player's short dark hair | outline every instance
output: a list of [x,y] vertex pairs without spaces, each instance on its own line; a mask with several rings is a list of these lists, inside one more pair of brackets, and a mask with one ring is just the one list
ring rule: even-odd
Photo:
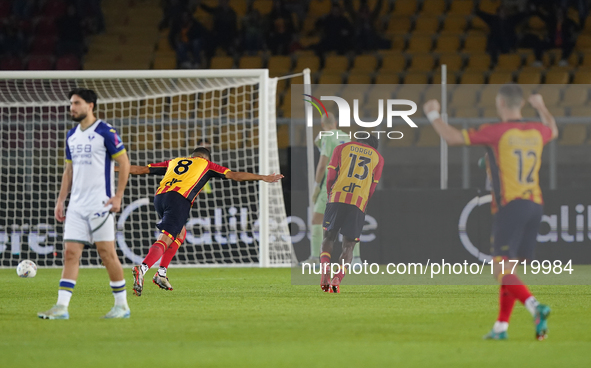
[[206,138],[202,138],[198,140],[197,144],[200,146],[202,146],[204,144],[211,144],[210,140]]
[[524,100],[524,96],[522,88],[518,84],[510,83],[504,85],[500,87],[498,94],[502,97],[509,108],[519,108]]
[[365,138],[357,138],[356,140],[361,143],[366,144],[372,147],[377,150],[379,142],[377,137],[371,134],[369,134],[369,137]]
[[210,150],[204,147],[197,147],[192,153],[193,158],[199,154],[207,156],[207,160],[211,158],[211,154]]
[[86,103],[94,103],[93,110],[97,107],[97,95],[94,91],[90,89],[80,88],[75,88],[69,92],[68,95],[69,100],[74,95],[76,95],[83,99]]

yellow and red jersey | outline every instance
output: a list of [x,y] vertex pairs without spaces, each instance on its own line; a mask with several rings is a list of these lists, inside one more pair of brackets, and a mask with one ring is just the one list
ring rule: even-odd
[[377,184],[380,180],[384,163],[383,157],[372,147],[358,142],[350,142],[337,146],[334,150],[328,168],[327,185],[328,199],[328,203],[332,203],[336,202],[350,204],[357,206],[361,211],[365,212],[366,206],[374,191]]
[[213,177],[225,178],[225,174],[231,170],[227,168],[216,164],[203,158],[197,157],[180,157],[171,160],[158,163],[149,164],[150,174],[165,174],[156,192],[156,195],[172,191],[177,192],[192,203],[208,181]]
[[529,200],[539,204],[543,204],[542,192],[539,183],[539,173],[543,148],[552,138],[552,129],[539,122],[512,121],[483,125],[477,130],[471,129],[462,131],[466,145],[482,145],[487,146],[488,167],[492,181],[493,194],[492,209],[493,213],[511,201],[517,199]]

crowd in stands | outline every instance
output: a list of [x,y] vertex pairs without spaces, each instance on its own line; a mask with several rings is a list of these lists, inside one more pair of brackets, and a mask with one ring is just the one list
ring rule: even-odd
[[86,50],[85,40],[87,36],[103,32],[105,26],[101,6],[101,0],[0,0],[0,70],[40,70],[57,69],[64,70],[81,69],[81,60]]

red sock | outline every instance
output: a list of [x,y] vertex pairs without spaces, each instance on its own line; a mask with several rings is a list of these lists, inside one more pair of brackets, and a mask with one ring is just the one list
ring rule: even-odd
[[181,244],[181,243],[178,238],[166,249],[166,250],[162,256],[161,262],[160,263],[160,267],[162,267],[167,268],[178,250]]
[[497,320],[501,322],[509,322],[510,317],[515,303],[516,298],[506,289],[506,285],[500,285],[499,302],[500,307],[498,319]]
[[532,295],[528,289],[516,275],[512,274],[506,274],[501,280],[501,282],[507,292],[522,303],[524,303],[528,298],[532,296]]
[[326,252],[322,252],[320,255],[321,268],[322,274],[326,273],[323,271],[327,271],[330,275],[330,265],[331,257],[330,253]]
[[347,269],[346,265],[343,270],[342,268],[341,271],[335,275],[333,279],[338,279],[339,284],[345,276]]
[[166,248],[166,243],[162,242],[164,241],[157,240],[151,247],[148,254],[145,258],[143,262],[144,265],[145,263],[148,267],[152,267],[158,260],[163,254]]

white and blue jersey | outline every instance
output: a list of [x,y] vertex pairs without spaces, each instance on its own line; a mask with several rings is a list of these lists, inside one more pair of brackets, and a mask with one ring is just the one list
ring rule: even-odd
[[68,131],[66,141],[66,162],[72,162],[73,175],[70,199],[68,208],[86,211],[105,209],[104,204],[114,195],[114,163],[112,159],[126,152],[124,145],[115,128],[101,120],[97,119],[93,125],[82,131],[80,124]]

